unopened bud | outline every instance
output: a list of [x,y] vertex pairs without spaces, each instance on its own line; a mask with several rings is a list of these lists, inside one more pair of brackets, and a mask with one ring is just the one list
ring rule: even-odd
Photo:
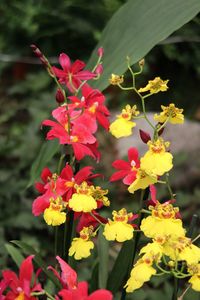
[[168,266],[172,268],[175,266],[175,262],[171,260],[168,262]]
[[40,50],[36,45],[33,44],[31,45],[30,46],[34,53],[40,60],[45,67],[48,67],[49,65],[48,61],[47,60],[43,54]]
[[57,103],[61,104],[62,103],[65,101],[65,97],[62,90],[61,89],[57,89],[56,95],[56,99]]
[[40,50],[36,45],[33,44],[31,45],[30,46],[34,53],[38,58],[41,58],[43,55],[41,51]]
[[139,131],[141,140],[145,143],[148,143],[149,140],[151,140],[151,138],[150,134],[140,129]]
[[145,59],[141,59],[139,62],[139,66],[142,68],[143,67],[145,63]]
[[96,67],[95,72],[97,75],[101,75],[103,72],[103,68],[102,64],[100,64]]
[[104,51],[103,47],[99,47],[101,48],[98,48],[98,52],[97,52],[99,57],[102,57],[104,55]]

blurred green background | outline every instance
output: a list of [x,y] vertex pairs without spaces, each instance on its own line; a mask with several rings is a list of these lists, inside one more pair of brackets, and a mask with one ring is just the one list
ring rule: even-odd
[[[30,177],[30,169],[44,139],[44,133],[40,129],[41,121],[49,116],[51,111],[55,106],[55,96],[56,87],[42,66],[32,53],[29,44],[37,44],[54,65],[60,52],[66,52],[73,60],[78,58],[87,61],[93,49],[97,43],[106,24],[117,9],[127,1],[121,0],[101,0],[87,1],[87,5],[80,0],[35,1],[31,0],[17,0],[11,1],[1,0],[0,38],[0,137],[0,268],[13,265],[3,245],[10,240],[19,239],[28,243],[40,250],[43,256],[51,256],[53,252],[53,237],[52,230],[47,227],[42,219],[33,217],[31,213],[31,205],[37,194],[32,187],[28,189],[26,188]],[[197,16],[162,43],[153,48],[147,56],[144,73],[140,80],[142,86],[150,79],[159,76],[164,79],[170,79],[169,90],[166,94],[159,94],[147,105],[149,110],[159,110],[161,103],[165,104],[175,101],[179,107],[184,108],[186,117],[196,126],[200,126],[200,105],[199,96],[200,74],[200,16]],[[193,152],[189,154],[185,149],[176,155],[175,160],[176,169],[172,173],[172,179],[184,178],[172,184],[177,196],[177,203],[180,207],[189,226],[192,214],[200,212],[200,188],[199,184],[200,174],[200,159],[199,155],[200,145],[199,138],[194,137],[196,145]],[[109,145],[112,156],[104,158],[102,154],[102,162],[98,168],[108,176],[113,172],[109,166],[117,152],[114,140],[100,133],[103,153],[107,153],[105,146]],[[107,97],[107,104],[111,110],[117,110],[129,101],[131,97],[128,93],[122,94],[118,89],[109,87],[105,92]],[[104,183],[110,190],[110,198],[116,199],[115,205],[120,207],[125,204],[133,209],[135,204],[130,204],[130,197],[122,185],[109,185]],[[132,298],[136,299],[156,299],[152,289],[146,288]],[[151,286],[160,286],[162,295],[170,288],[167,283],[162,281],[158,284],[153,282]],[[86,278],[90,277],[89,269],[85,268],[80,275]],[[159,191],[160,197],[167,198],[165,189]],[[53,169],[55,165],[55,159],[48,166]],[[113,251],[115,256],[118,249],[116,245]],[[184,139],[184,131],[181,138]],[[190,128],[186,129],[190,132]]]

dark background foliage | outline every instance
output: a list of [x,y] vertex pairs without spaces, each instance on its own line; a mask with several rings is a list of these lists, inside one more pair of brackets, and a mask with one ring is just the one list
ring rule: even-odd
[[[1,79],[0,94],[0,189],[0,268],[13,265],[4,247],[4,243],[14,239],[20,239],[40,250],[42,255],[49,257],[53,254],[53,232],[44,223],[42,219],[33,217],[31,213],[31,207],[33,199],[37,195],[33,187],[27,188],[30,176],[30,169],[44,139],[44,132],[40,130],[40,122],[49,116],[50,112],[55,106],[55,87],[48,75],[32,53],[29,45],[33,43],[39,46],[44,53],[55,64],[60,52],[66,52],[73,60],[78,58],[87,61],[93,49],[100,37],[102,30],[115,11],[126,1],[122,0],[101,0],[87,1],[87,5],[80,0],[57,1],[11,0],[1,0],[0,15],[0,75]],[[199,90],[200,70],[200,51],[199,47],[200,37],[200,17],[198,16],[176,32],[164,42],[156,47],[147,55],[144,74],[140,80],[141,85],[145,84],[147,80],[159,76],[165,79],[170,78],[170,88],[167,95],[159,94],[148,105],[149,110],[159,110],[161,103],[167,103],[175,101],[179,106],[184,108],[187,118],[198,123],[200,119]],[[200,189],[198,185],[200,175],[195,173],[188,180],[180,182],[174,188],[178,195],[178,204],[181,208],[189,224],[192,214],[199,211]],[[123,94],[114,88],[108,88],[106,92],[108,106],[116,111],[131,99],[129,94]],[[131,208],[135,206],[130,203],[130,199],[122,185],[116,193],[115,187],[109,185],[111,199],[117,198],[116,205],[120,205],[125,202]],[[180,177],[188,169],[188,154],[184,154],[184,152],[176,157],[177,168],[173,173],[174,178]],[[104,159],[104,154],[99,168],[105,172],[107,179],[111,172],[111,168],[105,167],[108,161],[111,165],[112,157]],[[196,149],[192,155],[194,164],[200,166],[199,152],[200,144],[197,144]],[[106,146],[114,142],[100,133],[100,138],[103,146],[101,151],[106,151]],[[147,293],[140,291],[137,299],[147,299]],[[81,274],[89,279],[90,274],[87,268]],[[49,166],[53,171],[56,159],[53,159]],[[166,191],[160,190],[160,195],[166,198]],[[166,283],[160,282],[162,287],[167,290]],[[113,153],[116,153],[116,146],[112,144]],[[149,294],[148,299],[154,298]],[[160,285],[153,282],[153,286]]]

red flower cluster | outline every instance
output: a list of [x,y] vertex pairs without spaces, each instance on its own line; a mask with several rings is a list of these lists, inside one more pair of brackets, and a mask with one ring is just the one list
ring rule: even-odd
[[[69,96],[66,103],[52,111],[52,116],[57,121],[47,120],[43,121],[42,125],[51,127],[47,135],[47,139],[50,140],[57,138],[60,144],[64,144],[71,145],[76,159],[80,160],[87,155],[99,160],[100,155],[97,149],[98,145],[94,134],[97,130],[97,122],[107,130],[109,127],[108,117],[110,114],[104,103],[105,99],[104,95],[97,89],[93,89],[85,82],[89,79],[93,78],[97,75],[88,71],[80,71],[84,68],[85,64],[77,59],[72,65],[69,58],[66,54],[62,53],[59,60],[63,70],[61,70],[55,67],[52,67],[52,71],[55,76],[59,78],[59,82],[66,85],[70,92],[75,93],[73,96]],[[77,96],[78,90],[81,95]]]
[[[66,164],[66,166],[62,170],[60,175],[51,172],[48,168],[44,168],[41,174],[41,178],[42,182],[36,182],[35,186],[37,190],[41,195],[36,198],[33,203],[32,208],[32,212],[35,216],[39,216],[40,214],[44,213],[45,209],[50,206],[50,199],[55,199],[59,197],[62,197],[63,202],[68,203],[68,201],[76,191],[74,187],[75,184],[81,185],[80,184],[85,181],[90,185],[91,184],[91,180],[102,175],[98,174],[92,174],[93,167],[89,166],[84,167],[74,175],[73,169],[70,165]],[[99,223],[88,213],[75,213],[75,218],[80,218],[78,223],[77,230],[79,231],[85,226],[91,226],[96,227]],[[93,213],[102,223],[106,223],[108,221],[99,215],[95,210]],[[103,205],[99,203],[98,207],[100,208]]]
[[[40,283],[37,283],[37,279],[40,272],[40,270],[37,270],[35,278],[32,282],[33,276],[33,265],[32,260],[34,256],[32,255],[24,260],[21,264],[18,277],[13,271],[8,270],[2,271],[2,279],[0,282],[0,299],[5,300],[36,300],[39,298],[33,294],[36,292],[40,292],[41,295],[45,295],[47,293],[41,287]],[[63,260],[58,256],[56,258],[60,264],[61,270],[61,275],[51,266],[48,267],[49,270],[52,270],[54,274],[58,279],[62,287],[62,288],[55,297],[56,300],[70,300],[98,300],[102,299],[107,300],[113,300],[112,293],[107,290],[101,289],[96,291],[89,295],[88,294],[88,282],[78,282],[76,272]]]
[[[13,271],[7,270],[2,271],[2,279],[0,282],[0,299],[5,300],[13,300],[17,299],[22,300],[37,300],[37,298],[31,295],[32,293],[38,291],[36,292],[42,291],[42,287],[41,287],[40,283],[37,283],[37,277],[40,271],[40,269],[36,274],[35,279],[32,283],[33,269],[33,267],[32,260],[34,256],[33,255],[28,257],[22,262],[20,268],[18,277]],[[4,291],[6,291],[6,295],[4,295]]]

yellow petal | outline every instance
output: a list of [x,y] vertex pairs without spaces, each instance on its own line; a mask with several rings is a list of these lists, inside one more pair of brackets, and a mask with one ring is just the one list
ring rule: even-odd
[[81,238],[74,238],[72,242],[71,246],[69,250],[69,256],[73,256],[74,254],[74,258],[77,260],[79,260],[83,258],[86,258],[91,255],[91,249],[95,248],[94,247],[94,243],[91,241],[86,241]]
[[114,137],[119,138],[129,136],[132,134],[132,128],[136,126],[136,123],[133,122],[122,118],[119,118],[112,123],[111,124],[109,130]]
[[145,236],[152,238],[169,235],[172,237],[176,237],[183,236],[185,235],[185,231],[182,226],[182,221],[179,219],[162,219],[156,218],[152,216],[150,216],[144,219],[143,219],[141,224],[140,229],[144,232]]
[[73,211],[78,212],[91,212],[92,210],[97,208],[97,203],[93,197],[89,195],[79,194],[75,193],[69,201],[69,206]]
[[133,238],[133,231],[134,231],[133,227],[129,224],[121,222],[117,222],[109,221],[110,222],[105,225],[103,234],[107,240],[112,241],[117,240],[115,241],[121,242],[125,242],[123,241],[129,240]]

